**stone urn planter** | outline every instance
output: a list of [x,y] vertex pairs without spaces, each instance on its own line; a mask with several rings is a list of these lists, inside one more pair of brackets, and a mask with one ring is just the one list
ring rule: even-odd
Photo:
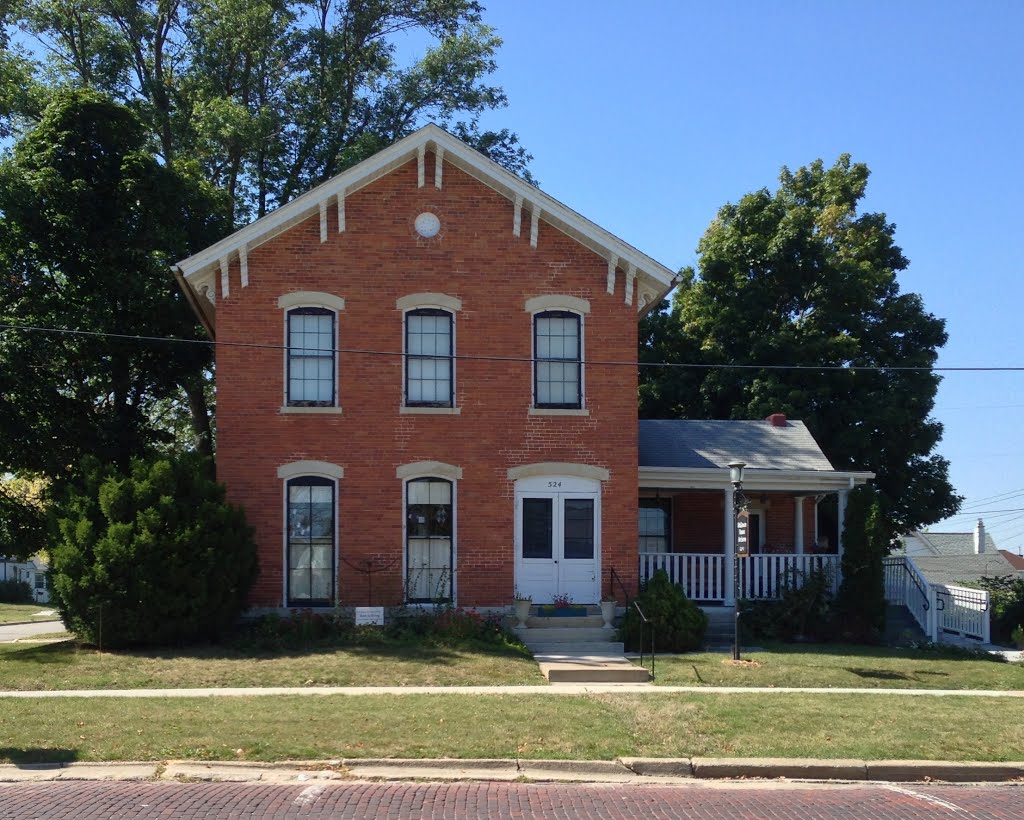
[[615,617],[616,609],[616,600],[601,600],[600,605],[603,622],[603,629],[611,629],[613,625],[613,621]]
[[532,600],[528,598],[526,599],[516,599],[514,602],[514,613],[518,621],[517,626],[521,628],[527,628],[527,618],[529,617],[532,604]]

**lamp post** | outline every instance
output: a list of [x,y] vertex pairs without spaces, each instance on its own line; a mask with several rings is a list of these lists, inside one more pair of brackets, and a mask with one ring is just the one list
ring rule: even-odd
[[739,461],[729,463],[730,479],[733,489],[733,516],[734,538],[733,563],[733,588],[735,605],[734,628],[733,660],[740,660],[740,604],[739,561],[741,552],[747,555],[748,536],[747,522],[745,515],[741,523],[741,514],[746,512],[746,498],[743,494],[742,488],[743,474],[746,463]]

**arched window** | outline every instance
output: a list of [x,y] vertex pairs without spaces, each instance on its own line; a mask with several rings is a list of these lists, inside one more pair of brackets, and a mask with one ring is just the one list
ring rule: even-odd
[[406,596],[409,603],[428,603],[449,602],[453,601],[454,511],[452,481],[433,477],[409,479],[405,484],[406,498]]
[[286,485],[287,511],[286,547],[287,573],[287,590],[286,597],[288,606],[333,606],[335,602],[335,580],[336,484],[333,479],[319,476],[300,476],[287,480]]

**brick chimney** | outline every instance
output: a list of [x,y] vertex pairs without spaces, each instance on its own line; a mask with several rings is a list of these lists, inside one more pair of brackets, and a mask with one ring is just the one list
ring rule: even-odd
[[985,552],[986,546],[986,533],[984,524],[982,519],[979,518],[974,531],[973,545],[975,554],[981,554]]
[[765,419],[768,422],[774,427],[787,427],[787,419],[785,414],[781,413],[773,413]]

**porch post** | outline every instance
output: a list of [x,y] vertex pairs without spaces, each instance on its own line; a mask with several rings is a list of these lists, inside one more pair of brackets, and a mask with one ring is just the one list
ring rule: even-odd
[[725,586],[724,606],[736,606],[736,601],[733,580],[733,573],[735,549],[734,498],[734,489],[730,486],[724,489],[724,509],[723,530],[725,551],[724,556],[724,576]]
[[803,496],[796,496],[794,499],[795,516],[794,523],[794,549],[796,554],[801,555],[804,553],[803,501],[805,500]]
[[849,490],[842,490],[838,492],[837,515],[838,530],[837,533],[837,549],[838,573],[841,577],[841,567],[844,550],[843,534],[845,525],[845,516],[849,493]]

